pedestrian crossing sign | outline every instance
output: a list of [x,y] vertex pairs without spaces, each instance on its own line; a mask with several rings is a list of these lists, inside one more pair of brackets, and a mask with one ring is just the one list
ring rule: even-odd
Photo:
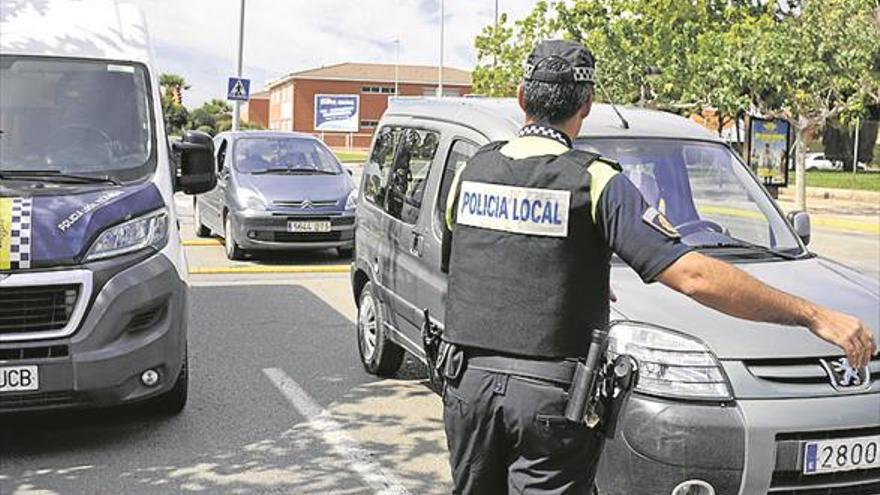
[[227,99],[235,101],[248,101],[249,97],[250,80],[236,77],[231,77],[228,79],[227,94]]

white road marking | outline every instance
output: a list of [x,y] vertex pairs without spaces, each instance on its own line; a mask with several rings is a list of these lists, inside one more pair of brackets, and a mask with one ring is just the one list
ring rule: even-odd
[[307,394],[296,382],[279,368],[268,368],[261,370],[301,415],[307,419],[307,425],[321,435],[322,439],[332,448],[334,452],[350,462],[350,466],[369,487],[382,495],[408,495],[409,492],[398,478],[375,461],[372,453],[358,445],[354,439],[344,431],[341,424],[329,417],[328,413]]

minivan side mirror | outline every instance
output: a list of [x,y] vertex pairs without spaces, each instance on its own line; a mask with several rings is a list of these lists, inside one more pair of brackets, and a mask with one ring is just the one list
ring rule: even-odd
[[811,235],[811,223],[809,214],[803,211],[792,211],[786,216],[794,229],[796,234],[800,237],[804,244],[807,245],[810,243]]
[[210,191],[216,186],[217,180],[215,169],[215,163],[213,141],[208,134],[198,131],[187,131],[184,135],[182,141],[173,144],[173,149],[179,156],[175,189],[191,195],[198,194]]

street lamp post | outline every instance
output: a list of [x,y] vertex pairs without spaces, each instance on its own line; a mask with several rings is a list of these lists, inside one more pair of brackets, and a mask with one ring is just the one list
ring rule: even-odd
[[444,71],[443,67],[444,63],[444,39],[445,31],[444,33],[445,19],[445,0],[440,0],[440,45],[439,49],[440,57],[440,61],[438,71],[438,97],[443,97],[443,81]]
[[400,54],[400,39],[396,38],[394,41],[395,45],[395,61],[394,84],[394,95],[399,97],[399,76]]
[[[237,66],[236,75],[239,79],[242,77],[243,63],[243,47],[244,33],[245,11],[245,0],[240,0],[240,11],[238,45]],[[232,131],[238,131],[240,127],[241,101],[235,100],[234,105],[232,127]]]

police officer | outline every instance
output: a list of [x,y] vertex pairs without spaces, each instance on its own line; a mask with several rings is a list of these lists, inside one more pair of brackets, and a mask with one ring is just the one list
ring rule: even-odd
[[540,43],[529,56],[517,98],[527,117],[518,137],[509,142],[489,144],[477,152],[455,178],[448,202],[447,219],[451,234],[447,309],[443,339],[454,351],[445,353],[444,417],[455,493],[484,494],[500,493],[589,494],[603,443],[601,435],[583,424],[569,422],[563,416],[572,375],[572,358],[582,358],[588,352],[590,330],[608,326],[610,258],[614,252],[648,283],[658,281],[716,310],[741,318],[808,327],[816,335],[843,348],[852,364],[862,367],[877,350],[871,333],[860,321],[768,287],[737,268],[690,250],[662,214],[648,205],[617,164],[571,146],[590,110],[593,92],[594,58],[588,50],[576,42],[553,40]]

